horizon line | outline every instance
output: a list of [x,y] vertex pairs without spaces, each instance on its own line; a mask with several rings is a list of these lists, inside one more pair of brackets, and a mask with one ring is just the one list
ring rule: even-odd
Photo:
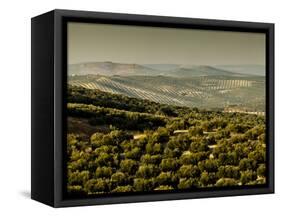
[[119,64],[136,65],[178,65],[195,66],[243,66],[247,65],[248,66],[250,65],[263,66],[265,67],[267,65],[258,63],[240,64],[195,64],[177,63],[133,63],[125,62],[107,61],[84,61],[86,62],[68,63],[68,65],[86,64],[93,63],[112,63]]

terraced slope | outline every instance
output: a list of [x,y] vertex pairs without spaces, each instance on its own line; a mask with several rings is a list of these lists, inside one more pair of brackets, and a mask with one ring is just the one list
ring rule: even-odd
[[224,107],[231,104],[249,106],[254,110],[261,110],[264,108],[265,90],[265,82],[264,77],[260,76],[216,75],[210,76],[186,77],[152,76],[148,76],[144,75],[140,76],[115,76],[93,75],[87,75],[83,76],[69,76],[69,84],[90,89],[98,89],[107,92],[115,93],[137,98],[146,99],[164,104],[169,104],[183,106],[207,108],[213,108]]

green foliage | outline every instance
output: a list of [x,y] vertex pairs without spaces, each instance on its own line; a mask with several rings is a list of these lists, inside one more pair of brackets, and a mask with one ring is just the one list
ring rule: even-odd
[[205,159],[207,160],[203,160],[198,163],[198,166],[201,172],[205,172],[203,171],[210,172],[216,172],[218,169],[219,165],[219,161],[215,159]]
[[182,178],[184,179],[180,179],[179,183],[177,187],[179,188],[177,189],[186,189],[190,188],[199,187],[199,180],[196,178],[188,178],[190,179]]
[[90,179],[90,180],[86,182],[84,186],[85,190],[88,194],[99,193],[105,192],[109,190],[108,181],[104,179],[98,178],[100,179]]
[[203,152],[208,150],[209,149],[207,143],[206,143],[203,141],[195,141],[191,143],[190,147],[190,151],[195,152]]
[[234,186],[238,185],[239,182],[236,180],[232,178],[221,178],[216,182],[215,186],[220,187]]
[[120,110],[107,108],[99,107],[92,105],[80,104],[72,103],[74,104],[69,103],[67,106],[68,115],[70,116],[77,117],[88,118],[90,124],[94,126],[99,125],[103,125],[105,124],[114,126],[120,129],[142,130],[145,129],[155,129],[166,124],[166,117],[162,116],[153,115],[145,113],[131,112]]
[[97,164],[98,165],[102,167],[103,166],[111,165],[112,161],[113,163],[113,159],[112,155],[104,152],[100,153],[98,157],[95,161]]
[[[68,117],[80,120],[73,132],[67,134],[67,190],[70,195],[85,195],[109,193],[163,191],[204,187],[223,187],[241,185],[257,185],[266,183],[266,155],[265,132],[265,118],[261,116],[245,114],[219,112],[164,105],[153,102],[111,94],[95,90],[71,87],[69,91],[69,103],[67,109]],[[91,130],[82,131],[85,124]]]
[[166,128],[160,127],[162,128],[158,128],[158,130],[153,133],[151,137],[150,142],[154,144],[155,143],[159,143],[168,142],[169,140],[169,132]]
[[171,186],[167,185],[162,185],[158,187],[153,190],[160,191],[165,191],[169,190],[173,190],[175,189]]
[[239,167],[228,165],[226,166],[221,166],[218,168],[218,172],[217,173],[218,177],[229,178],[238,179],[240,178],[240,174]]
[[127,176],[122,172],[117,172],[115,173],[111,176],[111,180],[112,182],[117,184],[119,185],[123,185],[125,184],[127,180]]
[[195,165],[196,166],[192,165],[184,165],[179,168],[178,173],[179,177],[184,178],[195,178],[200,176],[200,172],[199,168]]
[[203,129],[200,127],[191,127],[189,130],[189,134],[192,136],[202,136],[203,134]]
[[141,163],[146,164],[159,164],[161,162],[162,158],[162,156],[158,154],[156,155],[145,154],[143,155],[142,155],[141,159]]
[[239,163],[239,167],[240,171],[251,170],[255,168],[255,164],[256,164],[254,160],[246,158],[242,158],[244,159],[241,159]]
[[258,176],[262,176],[265,177],[266,175],[266,168],[265,164],[261,164],[261,166],[260,164],[257,170],[257,174]]
[[162,185],[175,185],[177,183],[178,179],[176,175],[174,173],[170,172],[161,172],[156,178],[156,180],[157,184]]
[[78,172],[80,171],[77,171],[73,172],[69,172],[68,175],[69,178],[68,181],[70,184],[75,186],[76,185],[81,185],[85,184],[86,181],[88,181],[90,176],[89,175],[89,171],[84,171]]
[[[121,95],[112,94],[103,92],[99,90],[91,90],[79,87],[70,86],[68,90],[68,102],[72,103],[87,104],[91,104],[97,106],[108,108],[112,108],[134,112],[147,113],[155,114],[157,113],[163,115],[174,116],[184,111],[180,107],[167,105],[163,105],[147,100],[132,98]],[[188,112],[190,110],[185,109],[185,112]]]
[[68,185],[67,188],[67,192],[68,190],[69,194],[74,195],[80,195],[84,193],[84,188],[80,185]]
[[243,171],[241,172],[241,176],[240,180],[243,185],[247,184],[248,183],[257,179],[257,177],[256,172],[254,172],[251,170],[246,170],[248,171]]
[[125,153],[125,157],[129,159],[133,159],[136,160],[140,158],[142,153],[141,149],[137,147],[133,148],[132,150],[128,151]]
[[112,174],[112,168],[110,167],[98,167],[97,170],[96,168],[95,177],[100,178],[110,178]]
[[228,128],[230,132],[237,133],[245,133],[249,128],[249,126],[244,124],[229,124],[227,128],[227,130]]
[[210,173],[205,171],[201,173],[200,180],[199,179],[201,186],[205,187],[208,186],[212,186],[216,183],[217,179],[216,173]]
[[118,186],[114,189],[112,190],[113,194],[115,192],[121,192],[119,193],[128,192],[133,192],[134,190],[134,188],[132,186],[128,185],[124,186]]
[[137,162],[131,159],[125,159],[121,161],[120,164],[120,170],[125,173],[132,174],[134,174],[136,171],[138,167],[138,166]]
[[149,178],[157,176],[157,175],[159,172],[159,168],[156,166],[152,164],[148,164],[150,165],[140,165],[137,172],[136,171],[136,176],[138,177],[145,178]]
[[188,152],[184,152],[180,157],[179,160],[180,164],[185,165],[191,164],[196,165],[201,161],[207,158],[208,154],[207,152],[201,152],[193,153],[189,151],[186,151]]
[[160,164],[160,166],[161,170],[166,172],[167,171],[176,171],[178,167],[178,164],[176,159],[172,158],[165,158],[167,159],[163,159]]
[[256,150],[251,152],[250,152],[248,156],[248,158],[257,162],[257,163],[261,163],[265,162],[266,157],[266,153],[265,150]]
[[140,178],[136,178],[135,180],[134,178],[133,186],[135,190],[141,192],[148,191],[152,191],[155,187],[155,183],[154,179],[148,179]]

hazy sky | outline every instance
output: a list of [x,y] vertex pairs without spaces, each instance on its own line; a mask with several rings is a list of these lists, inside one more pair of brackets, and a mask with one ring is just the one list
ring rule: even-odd
[[265,65],[265,34],[261,33],[248,33],[220,31],[200,30],[165,28],[145,27],[118,25],[102,24],[68,23],[68,64],[90,62],[108,61],[124,63],[151,64],[174,64],[197,65],[230,65],[253,64]]

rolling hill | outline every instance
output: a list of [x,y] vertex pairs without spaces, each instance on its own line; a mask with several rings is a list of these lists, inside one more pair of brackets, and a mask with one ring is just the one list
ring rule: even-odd
[[265,66],[261,65],[228,65],[223,65],[221,66],[216,66],[217,69],[220,69],[230,71],[237,73],[242,73],[250,75],[263,76],[265,76]]
[[168,71],[165,75],[169,76],[180,77],[190,77],[209,76],[224,76],[243,77],[248,75],[246,74],[234,73],[230,71],[225,70],[216,68],[211,66],[191,66],[193,67],[187,66],[182,66],[172,70]]
[[252,65],[230,66],[207,66],[201,65],[197,66],[170,64],[147,64],[143,65],[108,62],[91,62],[89,63],[75,64],[69,65],[68,75],[70,85],[79,86],[90,89],[98,89],[107,92],[124,95],[130,97],[145,99],[160,103],[181,106],[197,107],[210,109],[215,108],[223,108],[230,105],[236,105],[246,107],[252,111],[264,111],[265,105],[265,77],[261,76],[265,67]]
[[252,75],[264,75],[264,67],[257,65],[226,66],[213,66],[201,65],[197,66],[172,64],[143,64],[145,65],[135,64],[118,63],[110,62],[90,62],[88,63],[74,64],[70,64],[68,70],[68,75],[87,75],[96,74],[109,76],[116,75],[124,76],[135,75],[140,75],[155,76],[159,75],[175,77],[187,77],[210,76],[227,76],[242,77]]
[[68,74],[71,75],[79,75],[98,74],[110,76],[115,75],[154,75],[159,74],[159,71],[148,67],[136,64],[125,64],[121,63],[105,62],[92,62],[88,63],[76,64],[69,65]]
[[229,105],[236,105],[247,106],[251,110],[263,111],[264,109],[265,97],[264,78],[257,76],[244,77],[221,76],[203,76],[182,78],[165,76],[115,76],[93,75],[88,75],[84,76],[73,76],[69,77],[69,85],[79,86],[90,89],[98,89],[103,91],[127,96],[137,98],[145,99],[165,104],[204,108],[223,108]]

